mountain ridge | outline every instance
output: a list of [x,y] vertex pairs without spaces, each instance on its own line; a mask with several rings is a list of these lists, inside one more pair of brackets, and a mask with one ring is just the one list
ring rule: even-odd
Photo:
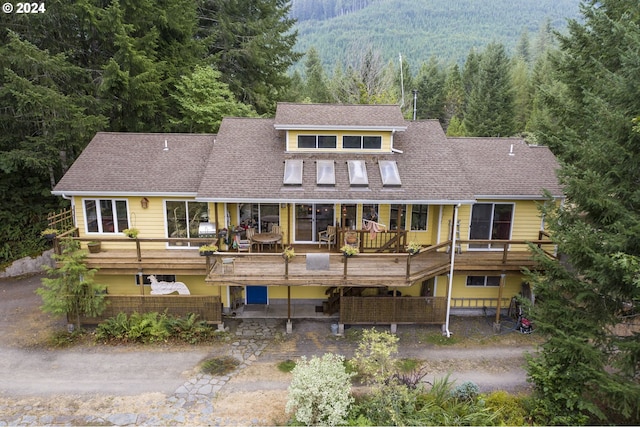
[[[297,51],[305,52],[313,46],[317,51],[326,70],[332,71],[336,64],[348,63],[350,51],[365,46],[380,50],[387,61],[397,60],[399,53],[414,68],[433,57],[446,63],[463,63],[471,49],[481,50],[491,42],[503,43],[508,52],[513,52],[524,30],[532,44],[538,32],[547,22],[556,30],[563,31],[568,19],[579,19],[579,0],[493,0],[485,2],[474,0],[384,0],[371,2],[359,10],[325,19],[307,19],[297,22],[294,28],[298,31]],[[319,0],[295,0],[292,7],[306,1]],[[328,4],[340,0],[322,0]]]

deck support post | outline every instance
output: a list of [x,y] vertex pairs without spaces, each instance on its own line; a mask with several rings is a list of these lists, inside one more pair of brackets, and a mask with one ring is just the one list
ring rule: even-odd
[[495,321],[493,325],[494,332],[500,332],[501,327],[500,323],[501,305],[502,298],[503,294],[503,290],[505,285],[506,279],[506,275],[503,270],[503,272],[500,277],[499,291],[498,295],[498,299],[496,311],[496,316]]

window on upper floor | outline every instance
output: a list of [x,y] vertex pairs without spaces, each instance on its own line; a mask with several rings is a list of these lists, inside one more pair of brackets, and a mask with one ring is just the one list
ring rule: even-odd
[[[199,238],[199,223],[209,219],[207,202],[182,201],[166,201],[166,229],[168,238]],[[191,246],[191,243],[183,242],[170,242],[169,246]]]
[[99,199],[84,199],[84,209],[86,228],[86,233],[121,233],[124,229],[129,228],[127,200]]
[[429,205],[421,205],[413,204],[411,211],[411,231],[422,231],[427,230],[427,226],[428,212]]
[[[513,204],[493,203],[478,203],[473,206],[472,210],[469,236],[470,240],[509,240],[511,236],[514,206]],[[470,249],[503,249],[502,245],[493,246],[488,243],[473,243],[469,245]]]
[[303,149],[335,149],[337,146],[337,137],[334,135],[298,135],[298,148]]
[[362,149],[366,150],[371,149],[381,149],[382,145],[382,136],[358,136],[344,135],[343,138],[343,149]]

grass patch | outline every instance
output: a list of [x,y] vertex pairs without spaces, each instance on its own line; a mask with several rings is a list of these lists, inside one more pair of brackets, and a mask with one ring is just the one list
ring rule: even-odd
[[219,357],[208,359],[203,362],[201,366],[201,372],[210,375],[216,376],[225,375],[231,372],[237,368],[241,364],[238,360],[232,357],[226,356],[228,357]]
[[73,346],[82,342],[86,339],[87,333],[82,329],[77,329],[70,333],[67,330],[62,329],[54,331],[49,337],[48,340],[48,346],[55,348],[65,348]]
[[454,335],[447,337],[439,333],[428,333],[423,336],[421,341],[425,342],[429,344],[446,346],[451,345],[458,344],[461,340],[460,338]]
[[289,373],[290,372],[294,369],[296,365],[295,361],[291,360],[292,359],[287,359],[287,360],[280,362],[277,366],[278,370],[285,373]]

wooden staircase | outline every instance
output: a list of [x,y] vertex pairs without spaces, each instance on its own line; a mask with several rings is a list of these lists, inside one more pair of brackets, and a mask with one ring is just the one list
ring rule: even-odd
[[[338,287],[331,287],[325,291],[325,294],[328,295],[327,301],[323,301],[323,313],[330,315],[339,312],[340,306],[340,297],[341,299],[340,290]],[[342,296],[361,296],[362,292],[368,288],[360,287],[345,287],[343,289]]]

